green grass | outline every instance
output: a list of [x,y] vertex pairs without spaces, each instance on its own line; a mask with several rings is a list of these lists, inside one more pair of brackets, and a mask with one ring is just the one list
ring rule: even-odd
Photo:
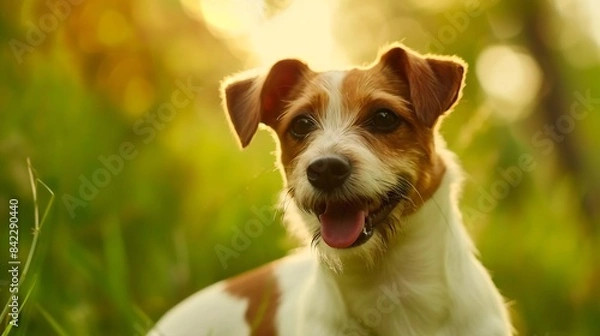
[[[48,217],[49,212],[53,205],[55,196],[52,190],[40,179],[36,177],[31,163],[31,159],[27,158],[27,168],[32,195],[32,200],[34,207],[34,226],[32,230],[32,241],[27,256],[26,261],[19,275],[19,286],[25,284],[28,279],[32,277],[29,273],[41,233],[42,228]],[[40,206],[38,200],[38,189],[39,185],[43,187],[45,191],[49,193],[50,198],[44,209],[41,219],[39,210]],[[19,312],[20,316],[35,288],[37,275],[33,274],[34,281],[29,281],[29,285],[26,289],[26,295],[24,300],[20,301]],[[10,297],[0,314],[0,321],[8,320],[9,304],[11,302]],[[12,329],[13,325],[9,323],[1,335],[8,335]],[[25,231],[20,224],[19,232]],[[21,287],[19,292],[26,288]],[[48,314],[44,316],[50,317]]]

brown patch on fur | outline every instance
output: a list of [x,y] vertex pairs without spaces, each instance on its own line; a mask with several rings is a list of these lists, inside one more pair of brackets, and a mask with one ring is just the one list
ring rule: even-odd
[[275,128],[281,114],[285,108],[286,102],[295,100],[297,93],[302,91],[302,84],[315,75],[304,62],[293,59],[284,59],[274,64],[264,78],[251,72],[239,74],[224,81],[221,88],[221,94],[224,102],[223,106],[227,112],[230,123],[235,131],[241,146],[246,147],[250,142],[257,130],[259,123]]
[[305,82],[298,85],[299,90],[294,93],[295,100],[289,102],[285,111],[281,116],[277,124],[274,128],[278,136],[281,147],[287,149],[280,152],[280,160],[287,174],[293,168],[293,159],[303,151],[307,145],[309,141],[299,141],[292,138],[288,131],[294,118],[300,115],[305,114],[312,116],[317,120],[319,114],[323,113],[326,109],[329,101],[329,97],[325,87],[324,87],[321,82],[317,73],[314,76],[305,78]]
[[412,107],[407,84],[388,68],[381,63],[377,63],[373,66],[365,69],[356,69],[349,71],[342,84],[342,92],[345,99],[344,103],[349,110],[359,111],[357,121],[359,125],[370,118],[373,113],[382,108],[389,109],[405,120],[399,129],[387,134],[373,134],[367,131],[363,132],[363,136],[373,150],[380,153],[379,157],[398,158],[405,162],[410,162],[417,166],[417,176],[413,176],[411,182],[416,190],[412,190],[409,195],[414,206],[405,209],[404,216],[414,212],[431,197],[440,184],[446,169],[442,161],[435,152],[434,135],[434,128],[424,123]]
[[410,196],[416,206],[413,208],[407,208],[403,213],[404,216],[414,213],[421,206],[428,200],[429,200],[438,188],[443,178],[446,171],[446,166],[438,156],[433,165],[429,171],[421,173],[415,187],[419,192],[419,194]]
[[225,290],[235,296],[248,300],[248,305],[245,316],[246,321],[251,329],[251,335],[262,336],[266,336],[277,335],[275,320],[280,298],[280,290],[276,279],[273,272],[274,264],[272,263],[227,280]]
[[422,56],[400,45],[394,44],[384,53],[380,57],[378,64],[392,72],[399,78],[405,81],[408,87],[410,100],[420,120],[429,127],[433,127],[441,115],[451,109],[460,97],[461,90],[464,85],[464,74],[466,70],[466,64],[460,59],[456,57],[440,56]]

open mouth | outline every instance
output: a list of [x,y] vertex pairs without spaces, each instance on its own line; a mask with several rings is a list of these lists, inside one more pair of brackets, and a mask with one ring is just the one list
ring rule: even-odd
[[329,247],[341,249],[355,247],[362,245],[371,238],[377,225],[386,219],[391,212],[405,196],[406,192],[405,184],[401,184],[393,189],[376,201],[356,201],[352,202],[332,201],[325,201],[318,204],[315,210],[321,224],[320,231],[315,235],[314,240],[321,237]]

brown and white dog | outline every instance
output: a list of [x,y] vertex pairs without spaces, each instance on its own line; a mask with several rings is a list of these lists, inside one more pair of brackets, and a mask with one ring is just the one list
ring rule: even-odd
[[309,246],[297,253],[232,279],[222,281],[195,294],[168,312],[156,325],[151,335],[297,335],[301,336],[370,335],[504,336],[512,334],[512,328],[503,299],[476,256],[476,251],[463,225],[457,202],[460,189],[461,172],[452,153],[447,150],[437,131],[440,118],[453,107],[461,95],[467,65],[457,57],[422,56],[397,43],[383,50],[377,61],[370,66],[339,71],[315,72],[300,60],[288,59],[278,62],[265,74],[245,74],[226,80],[223,86],[224,106],[242,146],[247,147],[261,122],[273,130],[279,140],[278,161],[284,178],[283,207],[289,228]]

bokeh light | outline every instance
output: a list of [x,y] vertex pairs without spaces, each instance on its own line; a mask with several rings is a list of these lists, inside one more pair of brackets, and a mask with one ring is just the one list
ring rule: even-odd
[[337,1],[320,1],[316,0],[296,1],[272,15],[266,15],[267,9],[261,1],[231,0],[222,1],[206,0],[200,0],[196,6],[189,0],[182,0],[183,5],[192,13],[199,13],[211,32],[217,37],[225,40],[239,57],[248,60],[249,66],[264,66],[269,65],[280,59],[287,58],[299,58],[309,63],[316,69],[321,69],[333,66],[342,67],[349,64],[334,36],[334,24],[337,11]]
[[477,61],[476,68],[477,77],[482,87],[492,99],[497,99],[508,104],[507,108],[498,109],[498,116],[503,119],[513,121],[521,117],[526,110],[525,107],[532,103],[539,91],[542,77],[539,69],[532,57],[522,51],[518,51],[508,46],[491,46],[482,51]]

